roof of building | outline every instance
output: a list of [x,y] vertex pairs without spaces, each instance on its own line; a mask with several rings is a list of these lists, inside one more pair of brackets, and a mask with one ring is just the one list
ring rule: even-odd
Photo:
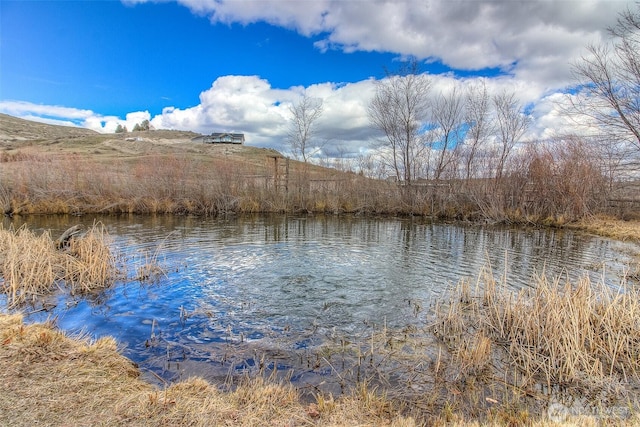
[[245,138],[243,133],[230,133],[222,132],[224,133],[217,132],[219,133],[213,133],[209,135],[200,135],[191,139],[193,141],[214,142],[223,142],[244,143]]

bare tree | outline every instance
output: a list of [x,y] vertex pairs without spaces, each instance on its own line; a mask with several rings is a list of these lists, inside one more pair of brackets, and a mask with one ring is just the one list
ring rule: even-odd
[[316,131],[317,120],[321,117],[323,110],[323,104],[321,99],[317,98],[311,98],[305,93],[299,102],[292,104],[289,108],[292,115],[289,124],[288,140],[292,153],[296,159],[301,159],[306,163],[308,159],[310,145],[315,135]]
[[527,145],[526,150],[528,162],[527,180],[532,184],[528,195],[527,209],[530,214],[546,216],[554,214],[561,214],[569,218],[576,218],[594,212],[602,206],[607,194],[607,178],[604,174],[597,158],[592,151],[596,148],[592,143],[574,135],[569,135],[550,140],[537,142]]
[[422,125],[427,115],[428,107],[428,96],[432,82],[425,74],[418,74],[415,63],[398,74],[390,75],[377,83],[375,95],[370,104],[368,109],[370,121],[374,126],[385,134],[386,139],[385,144],[389,149],[389,154],[385,159],[396,175],[397,180],[410,184],[416,175],[416,171],[420,166],[419,161],[425,149],[422,137]]
[[360,175],[368,177],[374,177],[375,160],[372,154],[368,153],[367,154],[359,153],[355,160],[358,172]]
[[514,93],[501,92],[493,97],[493,101],[495,112],[497,144],[497,164],[495,168],[495,177],[498,182],[501,179],[504,173],[508,158],[515,145],[518,143],[528,128],[530,123],[530,119],[524,112],[517,100]]
[[[603,136],[587,137],[582,138],[593,147],[592,151],[595,159],[600,162],[602,173],[607,179],[608,190],[611,191],[614,189],[614,183],[624,177],[627,169],[628,162],[633,159],[633,154],[630,150],[630,145],[626,142],[617,139],[613,140],[604,135]],[[637,170],[637,166],[633,170]]]
[[620,14],[616,25],[608,30],[613,39],[610,44],[591,45],[587,47],[589,54],[573,65],[573,72],[576,79],[580,84],[578,96],[570,97],[574,110],[589,117],[599,124],[606,135],[614,139],[624,139],[640,150],[640,8],[634,12],[628,10]]
[[467,90],[465,108],[465,122],[469,127],[467,133],[462,155],[464,160],[464,175],[467,182],[474,175],[477,164],[477,158],[487,140],[493,131],[492,126],[490,99],[484,79],[481,83],[470,85]]
[[438,153],[435,160],[434,179],[439,180],[443,178],[443,174],[449,167],[454,166],[454,162],[461,147],[462,137],[461,129],[463,124],[464,100],[457,89],[455,88],[447,94],[441,93],[434,99],[431,110],[431,124],[433,128],[430,134],[430,144],[433,151]]

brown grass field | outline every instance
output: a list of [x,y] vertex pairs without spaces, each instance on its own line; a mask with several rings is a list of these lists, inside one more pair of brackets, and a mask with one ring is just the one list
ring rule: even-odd
[[[0,426],[140,425],[195,426],[240,425],[316,426],[511,425],[551,426],[556,425],[639,425],[640,356],[640,296],[637,289],[623,282],[617,291],[584,281],[565,283],[542,277],[521,293],[509,292],[487,267],[474,282],[464,281],[431,311],[427,328],[419,331],[383,331],[372,337],[367,355],[402,366],[406,382],[420,392],[405,395],[375,387],[365,381],[343,396],[317,395],[314,403],[305,403],[291,386],[261,378],[248,379],[229,388],[196,378],[160,388],[142,381],[138,368],[119,353],[117,343],[109,337],[92,342],[85,337],[67,336],[52,323],[26,325],[19,314],[0,313]],[[88,130],[36,124],[0,114],[0,210],[6,214],[161,213],[211,215],[232,212],[318,212],[376,214],[416,214],[450,218],[534,223],[574,228],[621,240],[640,242],[640,221],[602,215],[577,215],[571,211],[530,213],[483,204],[483,211],[460,201],[447,205],[452,198],[419,190],[410,194],[391,183],[292,161],[285,177],[284,160],[274,151],[246,146],[208,145],[191,142],[192,132],[154,131],[123,135],[101,135]],[[121,277],[117,255],[109,251],[109,237],[101,225],[96,224],[61,249],[48,233],[37,235],[25,228],[0,231],[0,288],[14,311],[54,291],[88,294],[110,286]],[[159,272],[152,263],[140,267],[140,278]],[[640,258],[636,270],[629,272],[630,278],[640,278]]]

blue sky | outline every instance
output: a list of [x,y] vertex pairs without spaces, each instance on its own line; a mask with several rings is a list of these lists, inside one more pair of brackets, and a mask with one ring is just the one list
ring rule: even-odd
[[[146,109],[157,115],[168,104],[183,108],[198,103],[198,94],[218,77],[226,75],[257,75],[268,80],[273,87],[284,88],[330,82],[356,82],[371,77],[382,78],[386,70],[397,67],[398,55],[390,52],[344,52],[340,50],[321,51],[313,45],[320,37],[305,37],[291,30],[260,22],[248,24],[233,23],[212,25],[206,17],[195,15],[186,8],[175,3],[156,3],[129,5],[114,0],[46,1],[2,1],[2,98],[27,100],[36,103],[74,106],[122,116],[131,111]],[[453,71],[439,61],[428,66],[430,72],[439,73]],[[496,75],[498,68],[478,71],[488,75]],[[458,70],[459,75],[467,75],[468,71]]]
[[158,128],[190,129],[197,132],[240,131],[247,133],[250,144],[280,148],[286,125],[288,108],[304,91],[326,102],[320,125],[327,140],[341,141],[350,153],[358,151],[373,138],[365,113],[374,80],[384,78],[384,68],[395,69],[401,59],[411,56],[419,60],[424,71],[434,75],[435,87],[444,90],[454,84],[486,77],[492,90],[514,90],[538,117],[536,129],[541,135],[552,126],[553,110],[548,103],[572,84],[569,63],[583,54],[586,43],[604,41],[606,27],[614,24],[618,12],[634,3],[620,0],[596,1],[547,0],[543,1],[427,1],[306,0],[182,0],[157,2],[144,0],[24,1],[2,0],[0,7],[0,112],[30,119],[88,127],[103,132],[113,131],[118,123],[130,125],[147,117]]
[[245,25],[236,23],[212,25],[206,17],[194,15],[186,8],[175,3],[127,5],[117,1],[2,1],[2,98],[26,100],[34,103],[72,106],[122,116],[131,111],[144,110],[157,114],[169,104],[182,108],[197,104],[199,93],[221,75],[258,75],[270,81],[272,86],[282,88],[326,82],[352,82],[383,75],[383,66],[393,66],[394,54],[357,52],[348,54],[338,51],[321,52],[313,46],[314,38],[304,37],[293,31],[261,22]]

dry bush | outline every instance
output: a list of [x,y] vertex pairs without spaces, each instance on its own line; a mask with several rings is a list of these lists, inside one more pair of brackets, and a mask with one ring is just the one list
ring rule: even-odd
[[575,138],[565,140],[531,144],[521,152],[513,155],[500,179],[481,177],[461,179],[453,174],[448,179],[432,180],[416,180],[409,186],[292,161],[287,170],[275,169],[272,158],[265,154],[250,156],[206,157],[186,151],[177,153],[151,152],[139,153],[135,156],[110,159],[108,163],[88,155],[71,155],[31,156],[19,162],[10,162],[11,172],[0,177],[0,184],[12,195],[11,208],[14,214],[47,213],[160,213],[213,215],[222,213],[291,212],[310,212],[394,214],[415,214],[446,218],[475,219],[511,222],[524,221],[540,222],[550,218],[574,219],[606,208],[607,182],[600,170],[597,155],[587,143]]
[[549,144],[541,144],[531,145],[527,147],[530,160],[528,174],[530,182],[527,192],[527,210],[529,214],[545,217],[562,215],[571,219],[580,218],[588,214],[596,213],[602,209],[607,195],[607,181],[601,170],[591,147],[583,141],[577,138],[568,138],[562,141],[554,141]]
[[403,209],[396,186],[355,175],[293,163],[288,177],[280,176],[276,185],[272,167],[247,161],[212,158],[206,161],[196,156],[152,154],[128,159],[113,159],[109,164],[78,155],[57,156],[25,161],[14,166],[10,178],[4,178],[2,183],[15,197],[13,209],[15,214],[52,213],[168,213],[208,215],[226,213],[286,212],[311,211],[321,212],[398,213]]

